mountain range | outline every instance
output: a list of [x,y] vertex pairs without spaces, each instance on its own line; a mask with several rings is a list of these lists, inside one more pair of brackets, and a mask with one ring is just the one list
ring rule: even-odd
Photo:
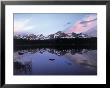
[[[78,34],[73,32],[71,33],[65,33],[61,31],[59,31],[53,34],[51,34],[47,36],[45,36],[42,34],[37,35],[33,34],[16,34],[15,33],[14,38],[19,39],[23,39],[36,40],[45,40],[50,39],[63,38],[89,38],[94,36],[95,38],[96,36],[95,32],[96,34],[96,30],[95,29],[91,31],[87,31],[86,33],[78,33]],[[93,34],[94,34],[94,35],[93,36]]]

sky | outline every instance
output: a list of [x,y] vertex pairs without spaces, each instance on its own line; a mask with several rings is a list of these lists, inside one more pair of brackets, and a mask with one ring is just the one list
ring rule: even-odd
[[34,34],[38,35],[39,34],[43,34],[44,36],[55,33],[59,31],[62,31],[66,33],[73,33],[71,32],[80,33],[88,33],[88,31],[90,31],[94,30],[96,31],[91,33],[96,33],[97,25],[97,14],[95,13],[15,13],[14,16],[14,33],[17,34]]

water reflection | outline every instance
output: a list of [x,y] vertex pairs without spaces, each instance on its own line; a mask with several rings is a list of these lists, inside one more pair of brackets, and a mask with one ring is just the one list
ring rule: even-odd
[[41,54],[42,54],[47,51],[49,53],[54,54],[60,56],[62,56],[68,53],[72,54],[73,55],[77,53],[82,54],[87,52],[93,49],[72,49],[64,48],[66,49],[58,48],[38,48],[36,49],[31,49],[23,50],[19,50],[17,51],[19,55],[24,55],[22,54],[28,53],[33,54],[39,52]]
[[97,50],[87,49],[72,49],[64,48],[37,48],[35,49],[30,49],[18,50],[14,52],[14,75],[96,75],[97,73]]

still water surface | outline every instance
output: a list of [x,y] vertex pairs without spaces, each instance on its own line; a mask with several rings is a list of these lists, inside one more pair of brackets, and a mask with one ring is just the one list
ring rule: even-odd
[[60,49],[44,48],[38,48],[34,49],[30,49],[20,50],[14,51],[14,75],[97,75],[97,50],[87,49]]

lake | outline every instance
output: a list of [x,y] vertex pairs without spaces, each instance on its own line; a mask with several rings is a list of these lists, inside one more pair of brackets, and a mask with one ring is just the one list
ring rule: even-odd
[[38,48],[32,49],[27,48],[29,49],[22,49],[14,51],[14,61],[13,59],[14,67],[14,75],[97,75],[97,50],[95,49],[83,49],[69,48],[62,49],[64,48],[58,49],[60,48]]

